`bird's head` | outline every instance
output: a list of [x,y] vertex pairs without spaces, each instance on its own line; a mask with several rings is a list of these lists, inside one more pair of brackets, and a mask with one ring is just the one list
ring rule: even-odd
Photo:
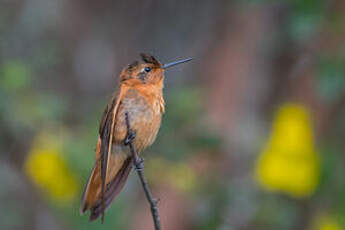
[[130,81],[135,81],[144,84],[155,84],[163,81],[164,76],[164,72],[167,68],[183,63],[190,61],[193,58],[189,58],[173,62],[166,64],[162,64],[153,56],[149,54],[140,54],[141,58],[142,58],[142,62],[135,61],[122,70],[120,77],[121,82]]

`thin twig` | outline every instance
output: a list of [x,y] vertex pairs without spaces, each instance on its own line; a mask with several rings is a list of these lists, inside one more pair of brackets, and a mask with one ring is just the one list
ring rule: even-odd
[[151,211],[154,223],[154,229],[157,230],[161,230],[160,218],[159,213],[158,207],[157,205],[159,200],[154,198],[153,197],[143,171],[144,170],[144,166],[143,159],[139,157],[133,144],[133,141],[135,137],[135,133],[131,130],[130,125],[129,116],[127,112],[125,114],[126,118],[127,132],[127,136],[125,142],[126,145],[129,145],[130,150],[132,154],[134,162],[134,166],[136,171],[138,175],[145,193],[145,195],[147,199],[150,204]]

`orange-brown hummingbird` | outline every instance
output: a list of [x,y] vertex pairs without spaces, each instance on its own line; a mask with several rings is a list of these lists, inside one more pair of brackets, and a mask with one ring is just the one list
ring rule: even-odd
[[82,214],[90,209],[90,221],[95,220],[101,215],[103,221],[104,212],[123,188],[130,172],[132,168],[133,161],[131,152],[124,142],[128,132],[126,122],[126,116],[130,116],[130,128],[135,134],[133,145],[138,154],[153,143],[156,137],[161,124],[162,115],[165,109],[165,104],[163,96],[164,76],[164,71],[168,68],[192,60],[191,58],[173,62],[168,64],[161,64],[154,56],[147,54],[141,54],[142,62],[136,61],[124,68],[120,75],[119,91],[115,92],[111,100],[108,104],[102,116],[99,128],[99,134],[96,151],[95,163],[90,175],[82,196],[82,200],[80,210]]

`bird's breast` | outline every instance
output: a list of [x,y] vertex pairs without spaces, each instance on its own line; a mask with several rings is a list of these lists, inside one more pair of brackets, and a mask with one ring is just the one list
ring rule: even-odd
[[153,143],[157,135],[161,122],[162,112],[160,102],[160,98],[154,99],[150,98],[150,100],[139,92],[131,88],[121,102],[119,110],[118,118],[122,121],[122,125],[118,126],[119,127],[125,125],[124,117],[126,112],[128,113],[130,125],[131,129],[136,132],[136,137],[134,140],[134,144],[136,148],[139,152],[141,151]]

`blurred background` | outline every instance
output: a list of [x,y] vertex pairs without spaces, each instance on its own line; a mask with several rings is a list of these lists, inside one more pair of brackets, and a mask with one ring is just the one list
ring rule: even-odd
[[159,205],[164,230],[261,230],[288,230],[292,229],[339,230],[345,227],[345,82],[345,1],[341,0],[251,0],[186,1],[84,0],[0,0],[0,229],[8,230],[131,229],[153,229],[151,214],[136,174],[132,173],[123,191],[106,214],[103,226],[99,221],[88,223],[88,216],[79,216],[81,193],[93,164],[99,122],[104,108],[117,86],[119,73],[124,66],[139,58],[139,52],[152,53],[163,63],[187,57],[195,57],[194,61],[166,71],[165,97],[167,105],[161,129],[155,144],[144,152],[145,171],[155,197],[161,198]]

